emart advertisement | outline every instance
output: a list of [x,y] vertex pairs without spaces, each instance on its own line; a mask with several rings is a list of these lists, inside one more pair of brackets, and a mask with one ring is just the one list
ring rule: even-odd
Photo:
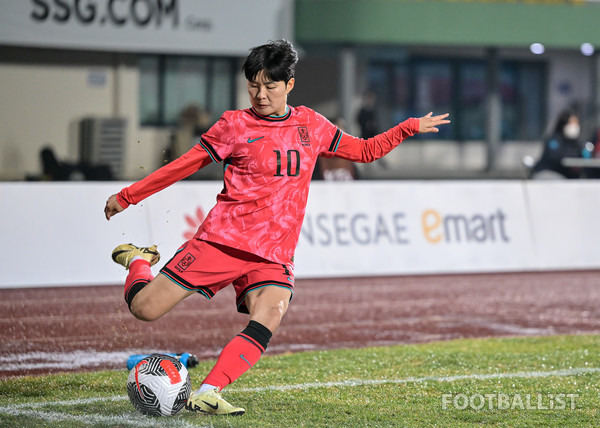
[[[571,180],[563,183],[506,182],[496,181],[474,182],[313,182],[295,259],[297,278],[516,271],[600,268],[600,253],[597,248],[600,237],[596,214],[600,211],[600,181],[576,182]],[[163,258],[152,270],[155,274],[183,242],[191,237],[214,205],[223,183],[185,181],[172,186],[107,221],[102,212],[107,197],[130,183],[120,182],[94,183],[0,183],[0,199],[11,206],[1,213],[0,232],[4,245],[0,246],[0,288],[122,284],[128,272],[111,260],[110,253],[115,246],[129,241],[141,245],[158,244]]]
[[534,257],[526,207],[521,184],[517,182],[376,182],[330,183],[313,183],[296,257],[296,272],[299,277],[433,273],[471,272],[525,270],[533,265]]

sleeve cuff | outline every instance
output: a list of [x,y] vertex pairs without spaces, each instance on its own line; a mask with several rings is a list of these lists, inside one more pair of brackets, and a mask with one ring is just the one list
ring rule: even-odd
[[124,197],[123,198],[123,193],[124,189],[116,195],[116,197],[117,201],[122,208],[125,209],[129,207],[130,203],[126,201]]

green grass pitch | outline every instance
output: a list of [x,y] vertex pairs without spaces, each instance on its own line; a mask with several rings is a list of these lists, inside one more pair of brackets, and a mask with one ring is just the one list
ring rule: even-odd
[[[469,339],[413,345],[311,352],[263,357],[256,366],[222,394],[231,402],[246,408],[247,413],[239,417],[208,417],[184,411],[172,418],[154,418],[139,415],[128,402],[125,388],[128,370],[122,370],[8,379],[0,382],[0,427],[42,427],[208,427],[375,427],[410,426],[587,427],[598,426],[600,403],[600,335],[489,339]],[[190,371],[193,387],[197,386],[214,362],[206,361]]]

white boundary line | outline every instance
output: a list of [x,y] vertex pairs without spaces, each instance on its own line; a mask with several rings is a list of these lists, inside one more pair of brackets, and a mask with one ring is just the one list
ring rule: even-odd
[[350,380],[334,382],[317,382],[292,385],[270,386],[250,388],[228,389],[227,392],[253,392],[276,391],[286,391],[290,390],[335,387],[348,387],[390,384],[421,383],[429,381],[436,382],[451,382],[461,380],[481,380],[511,378],[523,378],[532,377],[537,378],[557,376],[561,377],[574,375],[600,372],[600,368],[574,368],[568,369],[549,371],[540,371],[505,373],[478,374],[447,376],[410,377],[401,379]]
[[[64,421],[77,422],[86,425],[115,426],[153,427],[157,426],[156,418],[146,417],[140,414],[136,415],[124,414],[120,415],[108,416],[96,414],[74,415],[52,411],[28,410],[16,410],[9,412],[4,412],[10,415],[17,416],[25,416],[40,419],[49,422],[60,422]],[[160,426],[179,428],[198,428],[198,425],[188,423],[182,420],[164,418],[160,422]]]
[[[319,382],[246,388],[230,388],[226,391],[233,393],[278,391],[283,392],[293,390],[338,387],[350,387],[392,384],[398,384],[432,382],[451,382],[463,380],[480,380],[518,378],[564,377],[585,374],[600,373],[600,368],[573,368],[549,371],[537,371],[506,373],[476,374],[465,375],[443,376],[410,377],[402,379],[360,379],[332,382]],[[126,395],[117,396],[23,404],[18,404],[0,407],[0,413],[15,416],[26,416],[42,419],[49,422],[70,420],[87,424],[122,424],[139,427],[153,427],[156,423],[156,419],[137,415],[106,416],[95,414],[89,414],[85,416],[71,415],[52,411],[36,410],[48,406],[69,406],[90,404],[101,402],[121,401],[129,399]],[[161,422],[165,422],[170,427],[198,427],[181,420],[164,418]]]

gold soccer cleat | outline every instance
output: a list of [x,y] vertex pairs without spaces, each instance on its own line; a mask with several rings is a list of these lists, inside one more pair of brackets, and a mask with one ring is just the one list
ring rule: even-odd
[[236,416],[245,414],[245,409],[233,406],[223,399],[216,389],[212,389],[201,393],[192,393],[187,402],[185,408],[190,411],[196,411],[204,414],[221,415],[229,415]]
[[149,262],[151,266],[157,263],[161,258],[156,245],[149,247],[138,247],[130,243],[120,245],[115,248],[112,253],[112,260],[128,269],[132,259],[136,256],[140,256]]

